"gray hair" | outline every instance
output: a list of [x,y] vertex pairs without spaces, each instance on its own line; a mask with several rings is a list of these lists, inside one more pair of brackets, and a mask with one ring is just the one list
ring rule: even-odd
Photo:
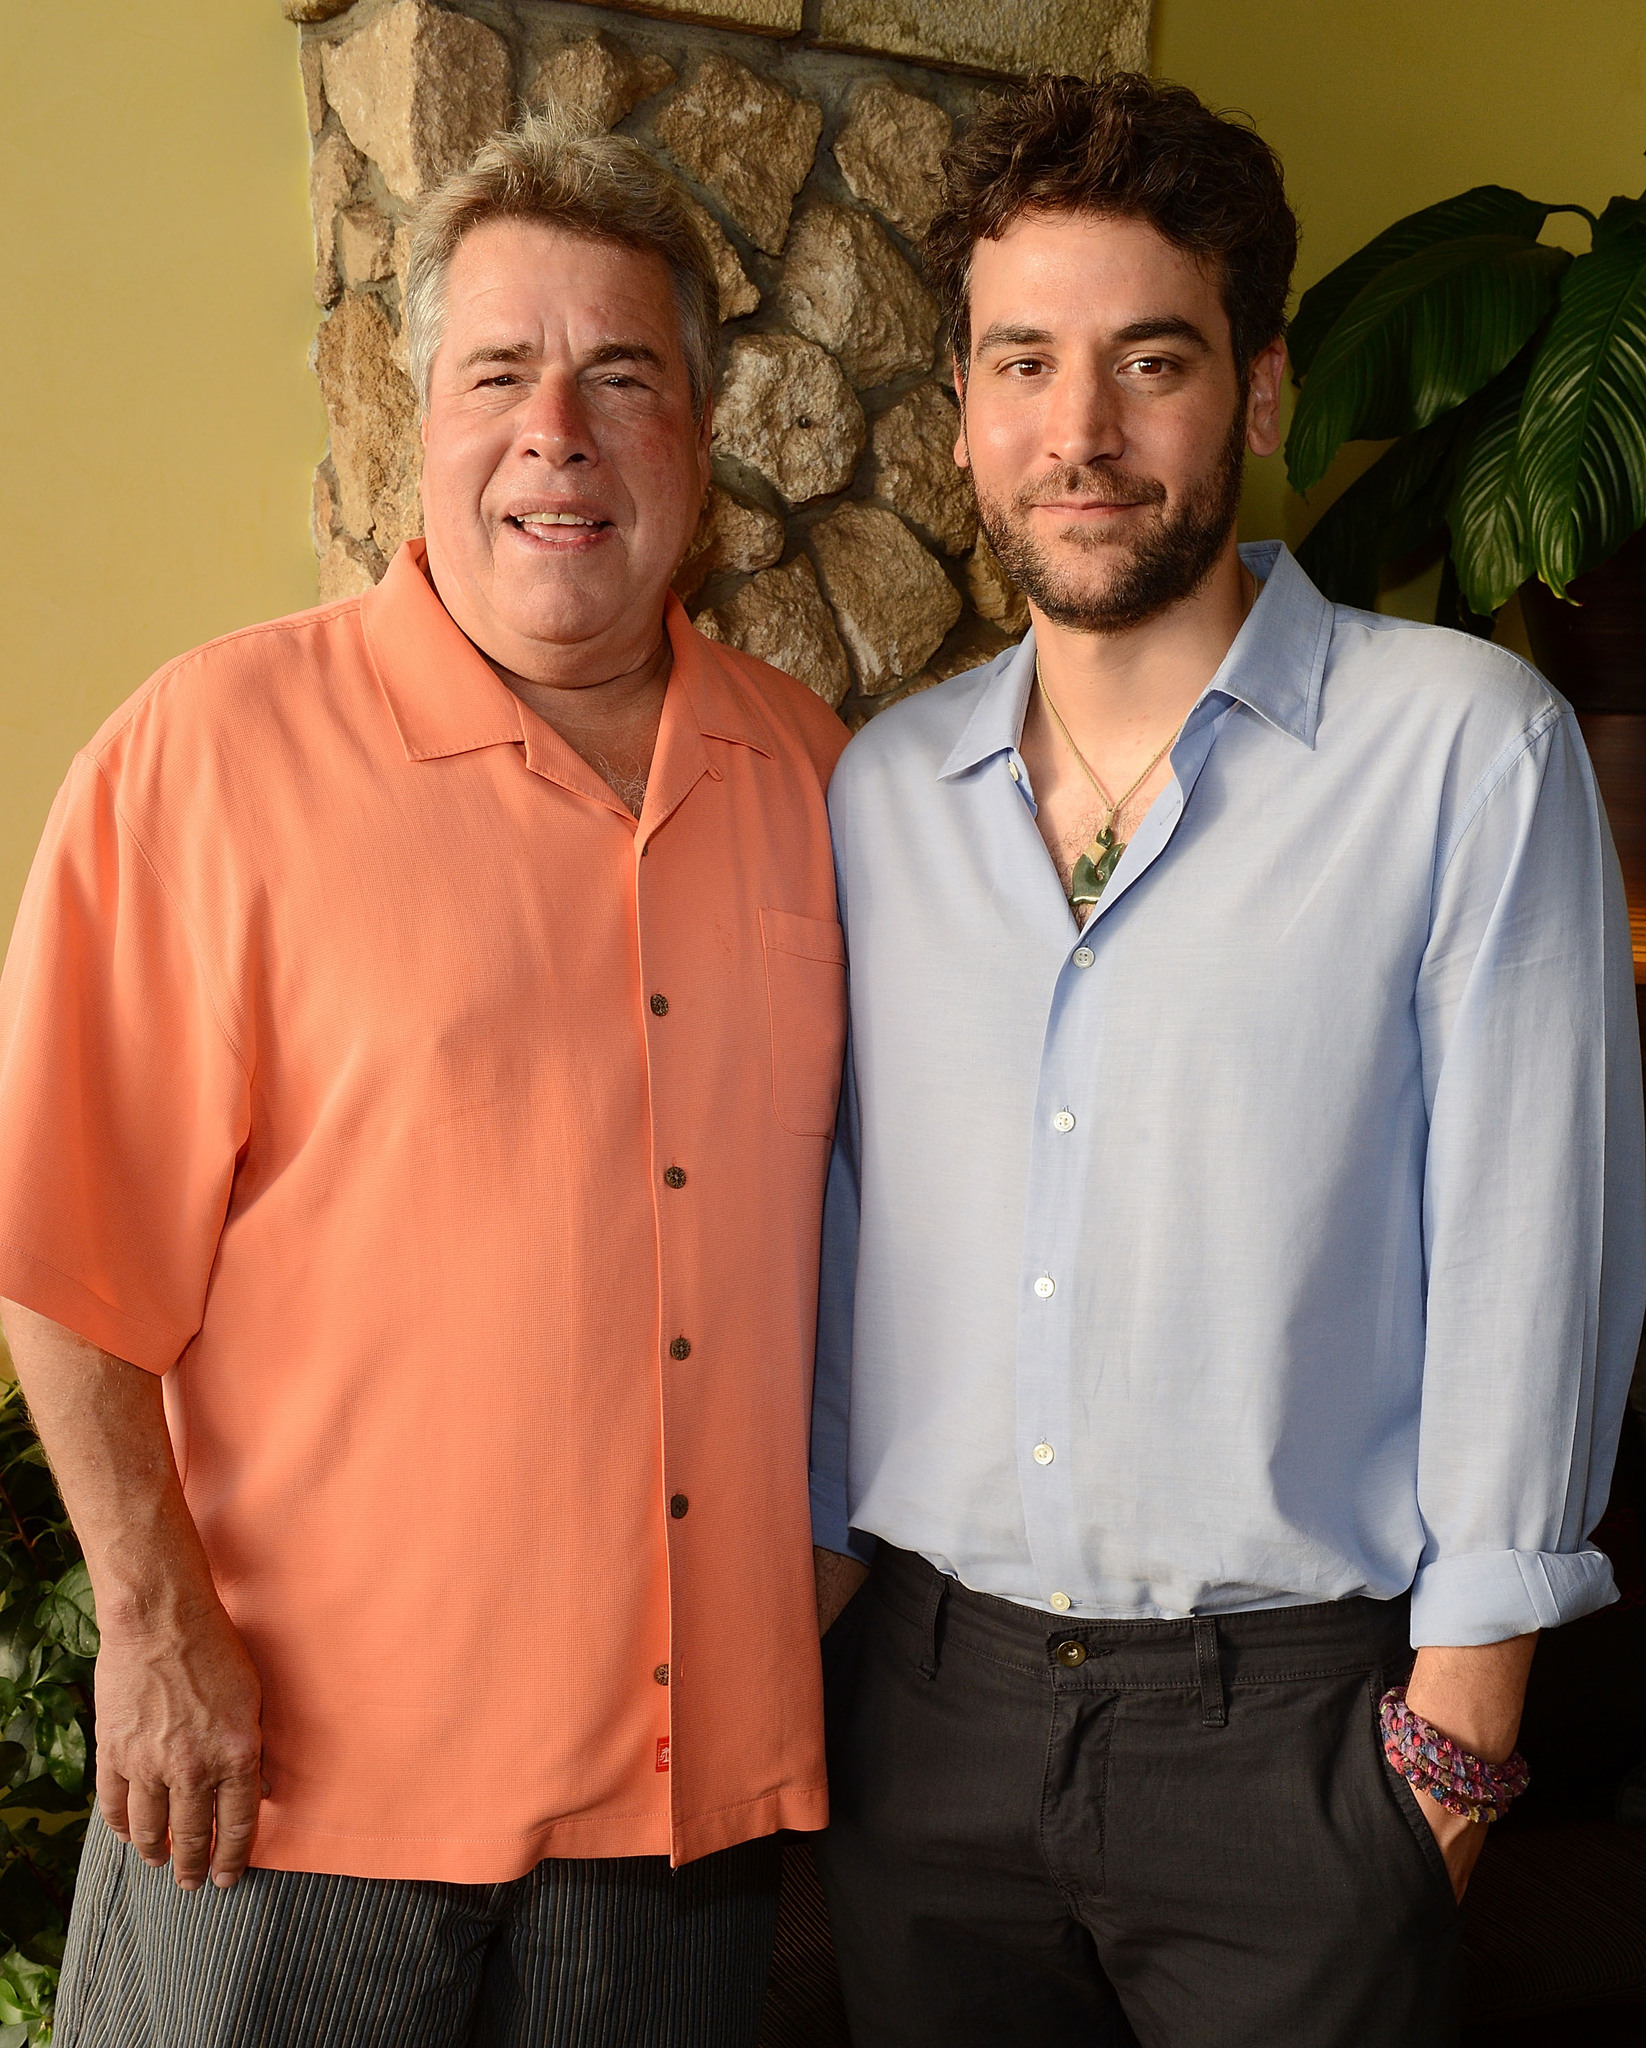
[[448,267],[463,237],[491,219],[535,222],[595,241],[615,243],[662,257],[670,272],[695,419],[701,420],[712,389],[719,341],[718,289],[713,265],[684,193],[631,138],[586,133],[561,114],[537,114],[483,144],[465,170],[451,177],[426,200],[413,224],[404,298],[404,319],[410,375],[421,410],[427,408],[433,362],[444,334]]

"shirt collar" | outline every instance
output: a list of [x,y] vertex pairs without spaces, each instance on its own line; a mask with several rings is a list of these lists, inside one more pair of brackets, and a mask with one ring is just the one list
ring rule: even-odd
[[[448,613],[428,576],[425,543],[415,539],[401,546],[380,583],[361,600],[362,622],[373,665],[409,760],[428,761],[505,743],[526,744],[529,760],[551,736],[505,685]],[[677,683],[701,736],[748,747],[772,758],[778,745],[757,696],[728,656],[693,627],[676,596],[668,594],[664,618],[672,646],[671,692]]]
[[[1312,748],[1318,719],[1320,694],[1333,620],[1333,609],[1280,541],[1241,545],[1240,556],[1260,582],[1259,596],[1204,694],[1218,693],[1244,703],[1276,728]],[[1018,646],[998,656],[964,729],[937,774],[941,781],[1017,748],[1035,672],[1034,634],[1032,630]]]

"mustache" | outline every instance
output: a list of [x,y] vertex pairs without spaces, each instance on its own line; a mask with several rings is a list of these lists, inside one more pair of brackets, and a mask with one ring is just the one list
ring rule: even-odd
[[1111,463],[1102,462],[1080,465],[1063,465],[1034,482],[1021,488],[1014,496],[1014,510],[1023,511],[1074,496],[1116,506],[1160,505],[1166,501],[1167,492],[1164,484]]

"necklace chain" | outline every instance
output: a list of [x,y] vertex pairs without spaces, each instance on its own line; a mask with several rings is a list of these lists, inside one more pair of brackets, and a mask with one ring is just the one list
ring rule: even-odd
[[1069,892],[1070,905],[1078,911],[1080,905],[1097,903],[1127,844],[1116,839],[1114,829],[1117,818],[1169,751],[1178,734],[1175,729],[1122,796],[1114,800],[1074,740],[1044,684],[1037,657],[1036,664],[1036,686],[1056,726],[1096,792],[1106,812],[1104,823],[1074,865]]

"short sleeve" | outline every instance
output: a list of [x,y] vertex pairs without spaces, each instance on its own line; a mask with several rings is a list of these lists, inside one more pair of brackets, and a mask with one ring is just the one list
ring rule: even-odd
[[169,1370],[198,1330],[239,1150],[249,1129],[249,1076],[202,970],[200,947],[152,861],[125,823],[107,776],[91,756],[82,755],[58,796],[32,869],[0,982],[0,1293],[69,1328],[111,1353],[153,1372]]

